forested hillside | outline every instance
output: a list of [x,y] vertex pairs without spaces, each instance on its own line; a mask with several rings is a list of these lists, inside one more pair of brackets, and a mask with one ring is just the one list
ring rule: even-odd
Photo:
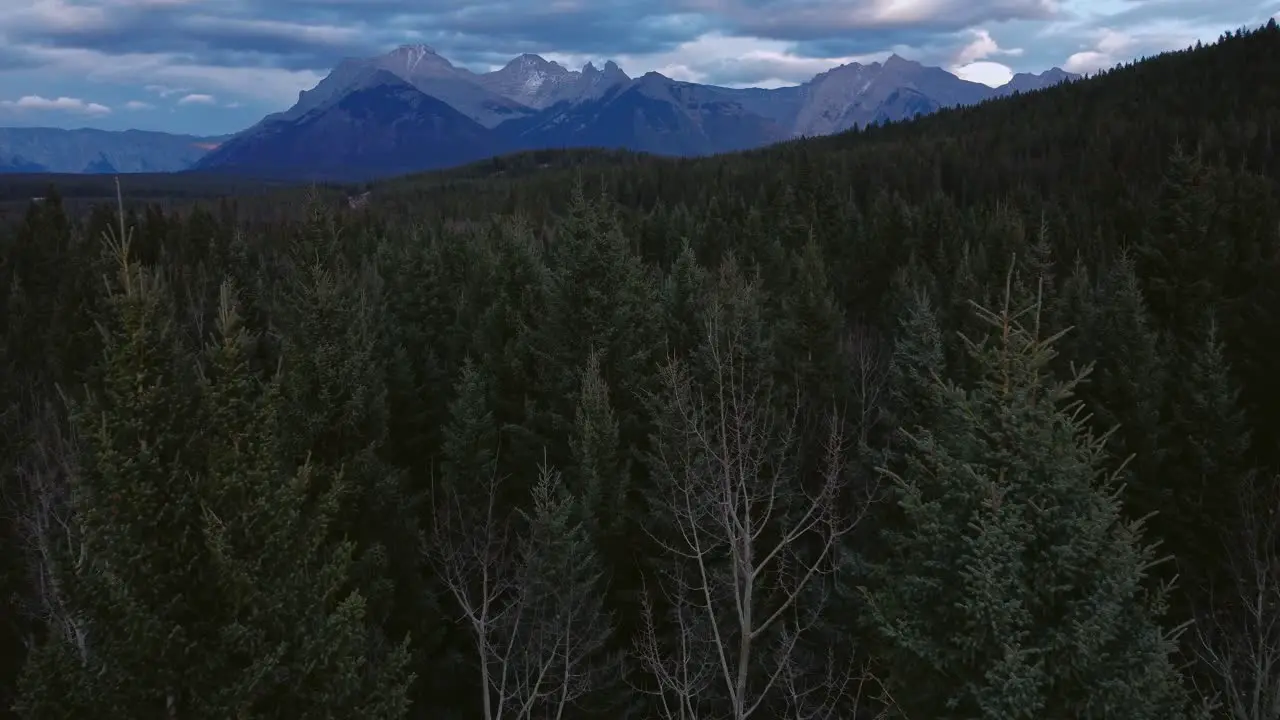
[[1072,84],[905,123],[712,159],[668,160],[614,154],[573,166],[537,155],[371,186],[369,204],[355,210],[330,192],[250,198],[182,210],[97,208],[83,219],[51,195],[0,237],[0,383],[5,617],[0,692],[18,718],[708,718],[1094,719],[1277,718],[1280,682],[1280,164],[1270,138],[1280,119],[1280,28],[1275,23]]

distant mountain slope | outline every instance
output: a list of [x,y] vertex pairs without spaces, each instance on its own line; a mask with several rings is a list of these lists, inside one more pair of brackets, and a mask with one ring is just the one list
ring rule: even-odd
[[716,92],[716,88],[671,80],[657,73],[649,73],[633,82],[613,88],[601,97],[575,103],[564,102],[532,118],[499,126],[515,146],[528,149],[544,147],[594,147],[626,149],[661,154],[690,156],[747,149],[786,139],[789,135],[785,125],[749,111],[743,105]]
[[895,54],[882,63],[843,65],[820,74],[802,87],[804,98],[791,126],[792,133],[797,136],[826,135],[865,125],[876,120],[900,120],[948,106],[975,104],[993,96],[995,91],[988,86],[964,80],[942,69],[906,60]]
[[86,174],[114,174],[119,172],[105,155],[101,155],[84,168],[82,172]]
[[239,134],[252,133],[275,122],[295,120],[305,114],[341,100],[346,94],[365,87],[371,77],[380,72],[389,72],[422,92],[442,101],[486,127],[493,127],[510,118],[533,114],[533,109],[485,88],[477,75],[468,70],[457,67],[426,45],[404,45],[384,55],[371,58],[349,58],[344,60],[313,89],[302,91],[296,104],[284,112],[269,115],[256,125]]
[[0,159],[17,156],[27,163],[40,166],[43,172],[74,173],[86,172],[91,166],[102,167],[104,160],[115,172],[128,173],[151,172],[170,172],[187,169],[208,151],[208,147],[222,141],[222,137],[204,137],[135,130],[121,131],[108,131],[92,129],[26,128],[0,128]]
[[315,179],[356,180],[411,172],[426,167],[444,167],[465,164],[506,150],[498,135],[437,98],[431,97],[389,71],[379,70],[363,80],[358,87],[332,103],[318,107],[293,120],[273,122],[266,131],[234,137],[196,163],[195,170],[213,169],[263,177],[291,177]]
[[1079,79],[1079,75],[1066,72],[1057,66],[1040,74],[1026,73],[1016,73],[1009,82],[997,88],[994,93],[995,98],[1014,94],[1016,92],[1030,92],[1040,90],[1054,85]]
[[[405,45],[376,58],[344,60],[313,89],[302,92],[292,108],[268,116],[201,160],[195,167],[319,176],[338,171],[337,158],[364,173],[408,172],[441,168],[505,150],[557,147],[604,147],[680,156],[694,156],[753,148],[803,135],[826,135],[877,122],[907,119],[949,106],[973,104],[1016,90],[1039,88],[1074,77],[1057,69],[1041,75],[1018,75],[1005,90],[963,80],[940,68],[930,67],[893,55],[883,63],[843,65],[820,74],[803,85],[773,89],[734,89],[677,81],[654,72],[632,80],[612,61],[600,69],[589,63],[577,72],[533,54],[523,54],[496,71],[479,74],[457,67],[425,45]],[[421,107],[428,116],[393,124],[388,114],[350,112],[371,99],[368,89],[392,85],[395,77],[401,88],[395,93],[405,111]],[[314,134],[323,126],[323,143],[308,146],[297,138]],[[436,102],[409,101],[403,86],[411,87]],[[488,132],[480,132],[451,115],[446,121],[441,104]],[[390,96],[377,96],[378,104],[391,103]]]
[[0,173],[48,173],[48,169],[41,165],[31,162],[20,156],[16,155],[8,155],[0,154]]

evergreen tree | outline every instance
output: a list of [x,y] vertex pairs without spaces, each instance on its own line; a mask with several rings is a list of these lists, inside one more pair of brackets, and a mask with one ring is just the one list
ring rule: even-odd
[[201,533],[201,510],[188,463],[195,411],[191,354],[181,343],[174,325],[170,294],[158,271],[141,267],[130,255],[130,237],[112,236],[110,246],[119,267],[108,301],[111,313],[103,331],[104,353],[88,396],[71,409],[75,430],[84,447],[84,457],[69,460],[73,527],[56,563],[47,567],[65,598],[70,622],[52,631],[30,657],[22,683],[17,711],[26,718],[96,717],[109,718],[163,717],[187,705],[182,692],[205,682],[200,661],[207,629],[199,594],[207,563]]
[[576,471],[572,488],[581,514],[579,518],[597,544],[607,538],[618,539],[619,531],[628,527],[625,515],[628,511],[627,497],[630,484],[630,471],[626,459],[619,456],[617,423],[609,401],[608,387],[601,375],[598,354],[592,351],[581,374],[581,386],[571,441]]
[[[529,341],[538,360],[538,391],[546,412],[547,438],[566,438],[573,423],[573,401],[579,373],[591,352],[599,352],[601,373],[610,382],[620,414],[620,435],[627,450],[640,447],[647,429],[634,410],[635,399],[656,377],[656,363],[661,351],[661,325],[656,311],[660,306],[655,282],[632,251],[618,221],[601,202],[587,201],[580,185],[575,187],[568,214],[557,227],[547,258],[547,306]],[[554,467],[568,466],[567,448],[561,442],[547,442],[548,459]]]
[[1137,249],[1138,268],[1144,281],[1143,290],[1161,327],[1181,337],[1184,332],[1193,332],[1199,323],[1198,313],[1204,308],[1215,305],[1221,297],[1221,276],[1229,250],[1215,236],[1218,220],[1215,173],[1198,156],[1177,145],[1168,163],[1168,168],[1160,185],[1153,218],[1144,241]]
[[1167,503],[1157,518],[1178,561],[1179,577],[1194,590],[1225,582],[1219,548],[1211,541],[1238,518],[1238,500],[1249,485],[1253,469],[1251,430],[1239,403],[1241,392],[1231,372],[1215,319],[1210,313],[1203,324],[1202,341],[1184,361],[1173,383],[1169,435],[1180,440],[1170,446],[1161,482],[1167,489]]
[[467,358],[457,378],[454,398],[449,404],[449,421],[442,430],[441,479],[445,491],[467,493],[473,479],[496,474],[499,440],[490,406],[492,402],[492,380],[485,370]]
[[209,348],[209,369],[203,380],[201,417],[206,461],[199,487],[211,570],[200,593],[208,598],[203,621],[218,626],[201,650],[208,677],[179,716],[212,718],[404,717],[409,683],[407,644],[384,656],[370,644],[364,598],[349,588],[354,546],[347,540],[334,546],[327,534],[344,492],[342,477],[314,498],[310,463],[305,463],[290,477],[279,445],[281,388],[278,376],[265,384],[256,377],[246,354],[252,339],[241,326],[231,285],[224,283],[214,345]]
[[305,206],[308,216],[288,237],[283,260],[288,274],[277,301],[273,325],[283,337],[278,350],[288,368],[282,379],[282,451],[295,468],[310,466],[311,491],[320,496],[336,483],[344,492],[329,527],[331,539],[355,542],[355,565],[349,581],[364,599],[375,632],[390,653],[406,635],[422,637],[434,633],[427,611],[431,606],[421,555],[396,549],[421,545],[420,513],[427,488],[411,488],[406,471],[389,463],[386,456],[388,407],[386,363],[389,354],[384,282],[372,257],[376,246],[370,238],[351,232],[312,195]]
[[1080,388],[1079,395],[1094,418],[1094,429],[1101,433],[1113,433],[1107,444],[1115,460],[1127,461],[1126,503],[1134,517],[1168,508],[1164,496],[1170,491],[1161,469],[1167,445],[1163,417],[1167,379],[1167,353],[1151,318],[1129,254],[1123,252],[1095,288],[1093,305],[1080,320],[1079,332],[1086,337],[1091,350],[1086,360],[1097,360],[1089,382]]
[[413,628],[421,595],[409,590],[422,573],[416,557],[390,552],[390,547],[415,547],[420,540],[417,516],[421,494],[408,488],[404,472],[389,465],[382,455],[386,439],[387,404],[382,279],[369,261],[354,266],[345,258],[336,219],[327,216],[313,197],[310,208],[313,215],[293,240],[288,259],[292,274],[279,302],[278,323],[284,334],[281,351],[290,364],[281,388],[285,396],[283,450],[297,466],[310,462],[317,493],[343,476],[347,493],[331,528],[335,538],[347,537],[356,543],[357,568],[353,576],[379,625],[395,616],[393,633],[399,636]]
[[778,385],[777,399],[788,404],[798,404],[797,449],[800,477],[807,477],[818,471],[822,461],[822,445],[829,429],[826,425],[834,412],[845,418],[852,414],[856,401],[852,394],[852,379],[854,360],[845,341],[849,335],[847,321],[832,292],[821,250],[817,243],[811,240],[792,256],[791,269],[792,279],[787,291],[778,295],[777,308],[771,308],[768,314],[775,318],[770,324],[774,374]]
[[938,402],[936,398],[939,379],[945,375],[946,369],[941,333],[930,296],[925,289],[903,287],[901,291],[906,297],[888,369],[890,419],[897,427],[910,428],[931,420]]
[[681,247],[680,253],[664,279],[662,289],[663,316],[666,328],[666,345],[668,353],[679,357],[686,356],[697,347],[701,339],[701,319],[704,309],[709,273],[700,265],[691,245],[686,240]]
[[1015,312],[1008,289],[1000,311],[977,310],[993,331],[987,341],[965,343],[984,375],[969,388],[944,383],[938,388],[941,422],[903,432],[908,452],[902,473],[891,472],[894,499],[907,521],[905,529],[890,529],[889,557],[876,568],[876,581],[867,594],[872,624],[885,640],[886,685],[903,718],[1182,718],[1184,699],[1171,657],[1176,647],[1173,637],[1160,627],[1165,591],[1147,589],[1145,579],[1153,551],[1142,544],[1141,522],[1123,522],[1112,482],[1102,471],[1102,448],[1083,426],[1071,394],[1077,381],[1055,382],[1046,371],[1055,338],[1039,338],[1038,303]]

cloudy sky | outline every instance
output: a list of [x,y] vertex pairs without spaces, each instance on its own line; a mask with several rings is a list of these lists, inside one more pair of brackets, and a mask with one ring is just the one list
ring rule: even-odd
[[533,52],[575,68],[590,60],[614,59],[633,77],[653,69],[676,79],[735,86],[796,84],[839,63],[879,60],[893,52],[994,86],[1018,71],[1039,71],[1054,66],[1085,73],[1144,55],[1215,39],[1226,29],[1261,23],[1280,12],[1280,0],[767,0],[0,0],[0,126],[127,127],[208,134],[236,131],[294,103],[299,91],[314,86],[341,57],[377,55],[405,43],[427,43],[453,62],[476,70],[494,69],[521,52]]

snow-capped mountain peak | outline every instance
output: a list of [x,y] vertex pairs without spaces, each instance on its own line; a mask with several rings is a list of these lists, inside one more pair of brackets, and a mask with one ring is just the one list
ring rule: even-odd
[[436,53],[431,46],[422,44],[400,45],[394,50],[374,60],[374,66],[390,71],[398,76],[411,80],[418,77],[448,77],[470,73],[455,67],[450,61]]
[[402,44],[389,54],[397,60],[402,61],[405,69],[411,71],[428,56],[434,56],[439,57],[433,47],[425,44]]
[[478,80],[486,89],[532,108],[542,109],[563,101],[575,101],[598,94],[601,89],[629,80],[613,62],[606,63],[606,71],[597,70],[590,62],[580,71],[569,70],[557,62],[547,60],[538,55],[526,53],[515,58],[498,70],[478,76]]

